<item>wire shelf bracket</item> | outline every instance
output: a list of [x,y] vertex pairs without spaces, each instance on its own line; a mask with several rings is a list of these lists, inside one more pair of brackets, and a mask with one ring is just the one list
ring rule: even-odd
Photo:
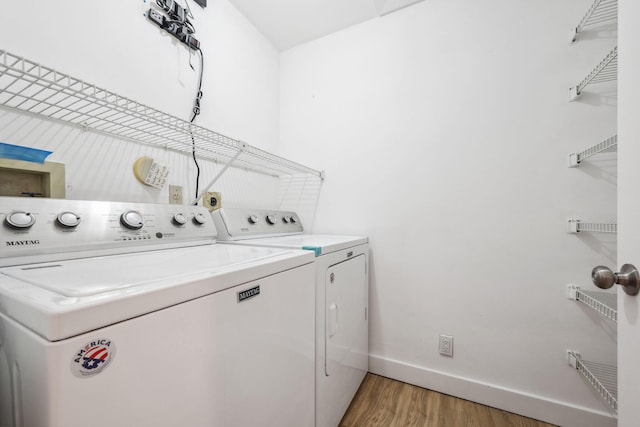
[[571,42],[575,42],[580,34],[584,29],[586,27],[594,25],[607,23],[611,22],[612,23],[617,20],[618,4],[618,0],[595,0],[576,27],[571,29],[571,36],[570,38]]
[[77,127],[81,129],[158,147],[191,156],[195,153],[197,157],[235,168],[276,177],[286,175],[305,174],[324,179],[324,173],[250,145],[150,107],[19,56],[0,49],[0,107],[36,117]]
[[580,163],[588,158],[600,153],[607,152],[612,152],[617,150],[617,145],[618,139],[617,135],[615,135],[599,143],[582,151],[577,153],[573,153],[569,154],[569,167],[577,167]]
[[567,350],[567,360],[569,365],[579,371],[583,376],[600,395],[605,402],[609,405],[612,410],[617,412],[617,367],[600,363],[583,360],[579,352],[572,350]]
[[580,232],[603,233],[617,234],[617,222],[604,223],[600,223],[583,221],[578,219],[568,219],[567,228],[567,232],[570,234],[576,234]]
[[591,84],[612,81],[616,81],[617,79],[618,51],[616,46],[578,85],[574,86],[569,89],[569,101],[575,101],[586,87]]
[[596,291],[590,291],[582,290],[578,285],[570,284],[567,287],[567,298],[584,304],[591,308],[604,317],[617,323],[617,296],[615,293],[611,293]]

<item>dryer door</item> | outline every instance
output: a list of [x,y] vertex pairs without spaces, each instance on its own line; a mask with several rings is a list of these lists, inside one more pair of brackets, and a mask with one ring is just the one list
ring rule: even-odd
[[366,275],[366,260],[364,255],[360,255],[332,266],[327,269],[325,276],[325,352],[325,375],[329,376],[338,375],[348,377],[368,369],[368,328],[367,313],[368,299]]

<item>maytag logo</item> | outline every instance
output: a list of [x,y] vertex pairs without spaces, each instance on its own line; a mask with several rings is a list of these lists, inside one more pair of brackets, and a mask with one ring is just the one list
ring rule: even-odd
[[238,298],[238,303],[242,302],[246,300],[254,297],[260,294],[260,286],[255,286],[255,287],[242,291],[237,292]]
[[14,241],[6,241],[6,246],[21,246],[32,245],[36,245],[40,244],[40,240],[18,240]]

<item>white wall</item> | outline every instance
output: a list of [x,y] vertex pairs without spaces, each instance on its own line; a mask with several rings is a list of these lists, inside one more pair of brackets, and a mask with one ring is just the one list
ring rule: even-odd
[[[604,83],[572,103],[567,101],[568,87],[577,84],[615,45],[615,31],[589,31],[574,45],[569,45],[569,33],[590,6],[591,1],[431,0],[284,52],[281,59],[281,142],[284,154],[327,170],[313,231],[369,235],[371,247],[371,368],[375,372],[566,426],[616,425],[607,408],[576,372],[567,366],[565,349],[579,350],[586,359],[615,364],[615,326],[565,297],[565,284],[576,283],[590,290],[590,269],[597,264],[616,265],[616,236],[566,234],[566,219],[616,220],[616,155],[602,155],[576,169],[567,169],[567,154],[584,149],[615,134],[616,88]],[[454,358],[438,355],[438,334],[454,335]]]
[[[96,1],[63,0],[52,2],[26,0],[4,4],[3,15],[6,19],[0,27],[0,48],[43,64],[186,120],[190,119],[197,86],[199,64],[197,55],[190,57],[195,70],[190,70],[188,50],[149,21],[144,15],[153,2],[118,0],[108,3]],[[279,136],[278,110],[279,98],[279,59],[277,50],[226,0],[211,0],[205,10],[190,0],[197,36],[204,52],[204,71],[202,113],[196,120],[197,124],[270,151],[276,150]],[[195,195],[195,168],[190,157],[130,143],[0,110],[0,141],[54,151],[48,160],[66,163],[67,174],[67,198],[82,199],[168,202],[168,186],[161,190],[146,187],[136,181],[131,171],[134,160],[143,155],[151,156],[171,167],[169,183],[184,186],[185,204]],[[223,192],[223,201],[237,205],[252,200],[256,205],[277,204],[278,184],[276,179],[233,169],[213,190]],[[201,188],[208,183],[219,169],[218,165],[202,162]]]

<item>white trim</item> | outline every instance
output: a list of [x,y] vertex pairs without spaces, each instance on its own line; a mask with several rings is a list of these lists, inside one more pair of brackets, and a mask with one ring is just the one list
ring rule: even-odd
[[617,421],[613,414],[582,407],[532,394],[441,372],[374,355],[369,355],[369,372],[415,385],[517,414],[565,427],[616,427]]

